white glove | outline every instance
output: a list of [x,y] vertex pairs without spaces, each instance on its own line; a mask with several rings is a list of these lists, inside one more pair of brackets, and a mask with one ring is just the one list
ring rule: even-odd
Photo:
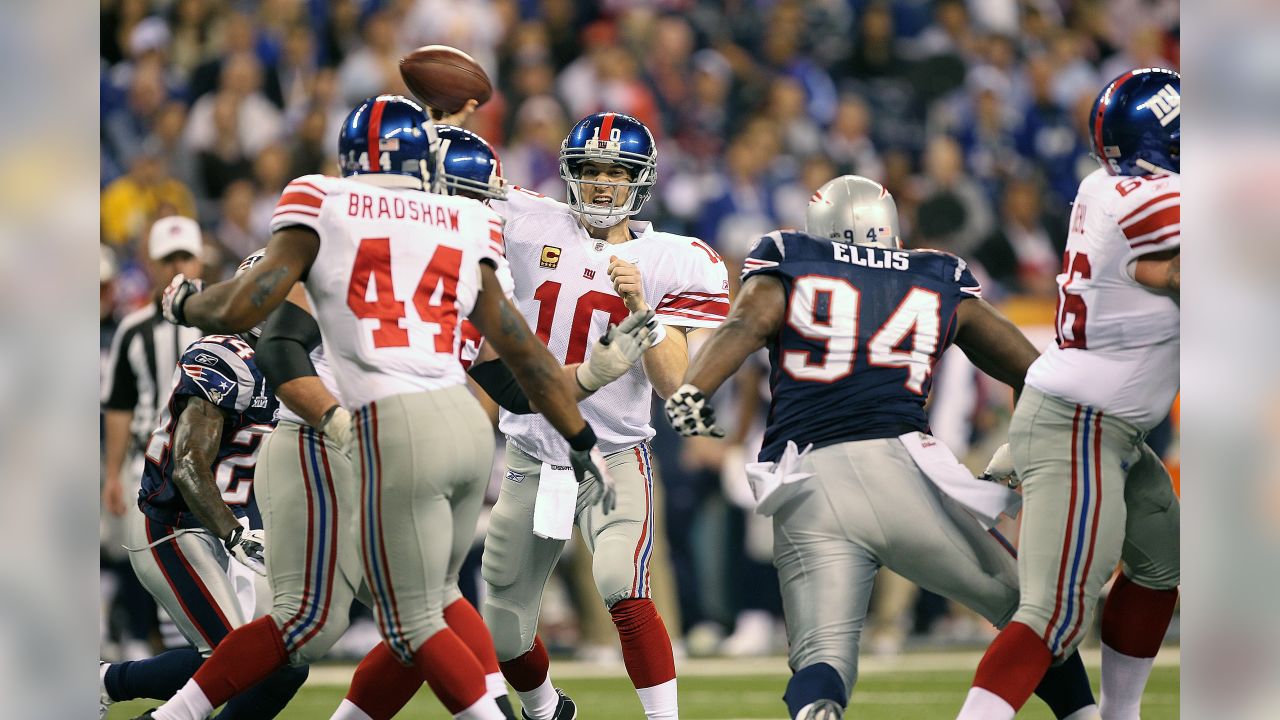
[[245,530],[243,526],[237,525],[224,541],[224,545],[233,558],[259,575],[266,576],[264,556],[264,536],[262,530]]
[[657,325],[653,310],[633,312],[618,325],[610,325],[606,333],[595,343],[589,356],[576,370],[577,381],[587,392],[593,392],[624,375],[651,345],[652,337]]
[[325,413],[321,421],[320,425],[317,429],[330,439],[347,455],[351,455],[352,425],[352,417],[349,411],[339,405],[335,405]]
[[698,388],[690,384],[684,384],[669,397],[664,406],[667,418],[672,426],[681,436],[701,436],[724,437],[727,432],[716,424],[714,409],[707,403],[707,399]]
[[183,305],[190,296],[202,291],[204,283],[198,279],[191,280],[186,278],[184,274],[178,273],[163,292],[161,300],[161,313],[165,320],[176,325],[187,325],[183,309]]
[[997,448],[982,475],[980,479],[996,482],[1015,489],[1021,482],[1017,475],[1008,442]]
[[599,448],[593,445],[589,451],[580,451],[570,450],[570,462],[579,483],[575,512],[575,518],[592,505],[600,503],[602,510],[607,516],[617,505],[615,483],[608,471],[605,459]]

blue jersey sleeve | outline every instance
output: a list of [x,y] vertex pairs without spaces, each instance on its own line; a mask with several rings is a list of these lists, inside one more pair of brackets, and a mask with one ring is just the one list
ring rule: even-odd
[[247,352],[252,357],[252,349],[237,338],[233,338],[242,348],[230,342],[216,341],[206,338],[193,344],[184,352],[179,361],[178,378],[173,394],[199,397],[229,412],[242,413],[249,405],[254,394],[256,383],[253,374],[241,353]]
[[779,268],[785,257],[785,241],[780,231],[775,231],[759,238],[744,261],[740,279],[744,281],[749,277],[759,274],[777,274],[781,272]]
[[973,297],[982,298],[981,285],[965,260],[957,256],[946,252],[930,250],[926,252],[939,256],[938,271],[940,278],[945,286],[954,288],[957,298]]

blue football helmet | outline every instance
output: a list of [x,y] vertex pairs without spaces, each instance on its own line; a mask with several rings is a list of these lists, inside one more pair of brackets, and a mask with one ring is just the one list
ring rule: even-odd
[[1090,120],[1092,153],[1110,174],[1128,176],[1180,172],[1180,74],[1172,70],[1157,68],[1141,68],[1123,74],[1106,86],[1092,105]]
[[461,195],[478,199],[505,199],[507,194],[500,159],[491,145],[477,134],[463,128],[447,125],[436,125],[436,130],[439,141],[439,152],[442,157],[442,174],[445,193],[452,195]]
[[[252,253],[241,261],[234,274],[234,277],[238,277],[263,260],[266,254],[266,249],[262,248]],[[254,327],[238,334],[243,339],[247,342],[253,343],[261,336],[266,320],[264,320]]]
[[339,160],[342,177],[363,174],[383,174],[413,177],[421,181],[424,189],[436,191],[433,183],[438,177],[437,155],[438,141],[433,124],[423,107],[411,99],[396,95],[381,95],[365,100],[350,113],[342,125],[339,138]]
[[[567,184],[569,206],[588,224],[601,228],[610,227],[638,212],[650,195],[656,176],[656,145],[648,127],[633,117],[613,112],[602,112],[584,118],[575,125],[562,144],[560,155],[560,174]],[[588,161],[622,165],[629,170],[629,182],[587,182],[591,185],[623,187],[630,189],[625,202],[608,207],[592,203],[583,196],[581,166]]]

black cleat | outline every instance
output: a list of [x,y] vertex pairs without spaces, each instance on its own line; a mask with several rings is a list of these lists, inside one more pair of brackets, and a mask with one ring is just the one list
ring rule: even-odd
[[495,698],[495,701],[503,715],[505,720],[517,720],[510,698],[504,695],[503,697]]
[[[555,710],[550,720],[576,720],[577,716],[576,705],[572,699],[567,696],[563,690],[556,688],[556,692],[558,696],[558,700]],[[522,708],[521,715],[524,720],[533,720]]]
[[148,710],[141,715],[132,719],[134,720],[154,720],[154,713],[157,708],[152,709]]

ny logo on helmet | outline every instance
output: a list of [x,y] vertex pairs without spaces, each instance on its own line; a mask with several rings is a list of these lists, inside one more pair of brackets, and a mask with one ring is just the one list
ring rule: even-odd
[[1166,84],[1158,93],[1140,107],[1148,109],[1152,112],[1163,127],[1168,125],[1180,115],[1180,97],[1178,91],[1170,84]]
[[620,148],[621,134],[621,129],[616,127],[610,129],[610,136],[608,141],[600,140],[600,126],[593,127],[593,134],[587,148],[605,151],[612,151],[617,152]]

